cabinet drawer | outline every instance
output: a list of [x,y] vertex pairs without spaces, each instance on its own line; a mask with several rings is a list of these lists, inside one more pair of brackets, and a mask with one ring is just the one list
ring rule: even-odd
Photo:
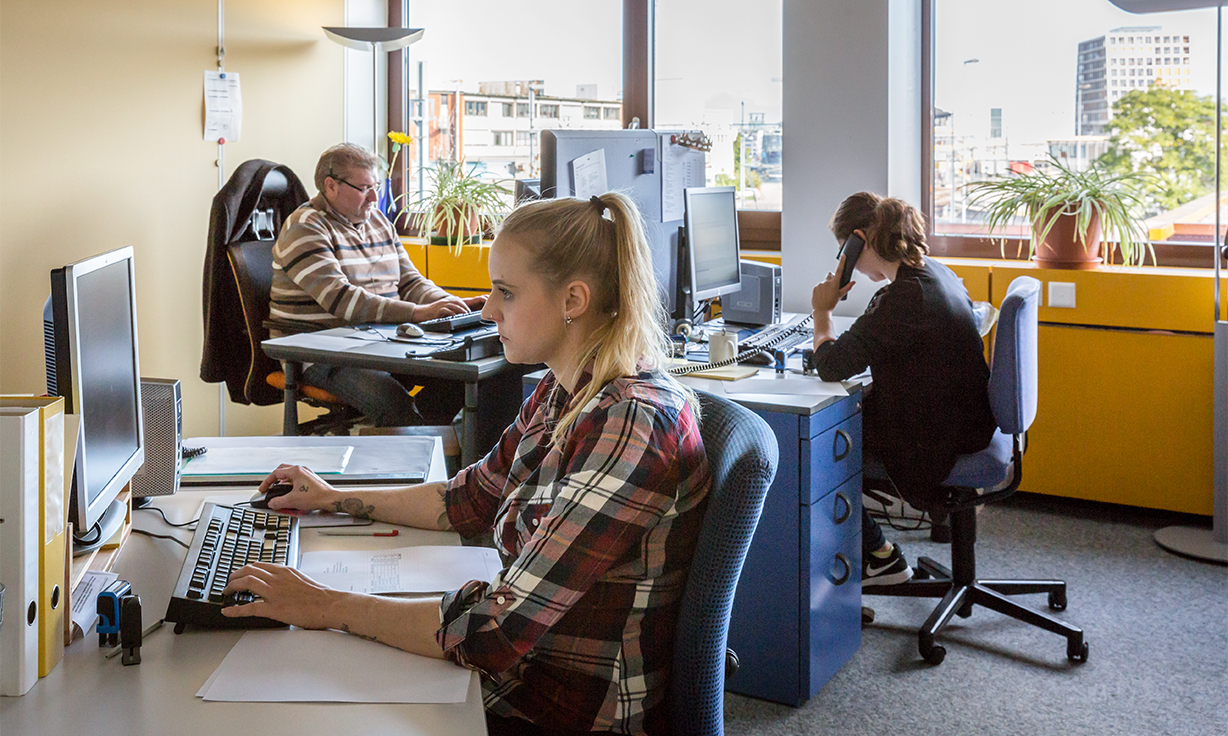
[[861,412],[862,392],[858,385],[850,390],[849,396],[824,407],[811,415],[801,417],[800,437],[813,439],[820,434]]
[[[861,641],[861,525],[861,475],[857,474],[809,508],[810,562],[808,588],[804,613],[808,622],[808,655],[802,664],[806,669],[803,679],[811,696],[837,672],[859,648]],[[840,524],[833,523],[832,508],[844,503],[835,501],[838,496],[848,500],[847,518]]]
[[862,415],[857,411],[839,424],[811,439],[801,439],[801,457],[810,459],[809,473],[802,472],[800,500],[806,505],[816,502],[830,491],[861,471],[862,463],[861,430]]

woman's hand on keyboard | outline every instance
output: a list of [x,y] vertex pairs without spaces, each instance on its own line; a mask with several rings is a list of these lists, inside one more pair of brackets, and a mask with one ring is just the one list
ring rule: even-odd
[[332,509],[335,501],[336,490],[310,469],[302,466],[282,464],[269,475],[261,484],[257,491],[264,493],[277,482],[284,481],[291,483],[294,487],[290,492],[269,501],[269,508],[275,510],[291,509],[308,510]]
[[254,563],[238,569],[232,574],[224,592],[247,591],[258,597],[254,602],[222,608],[222,615],[232,618],[255,616],[266,617],[302,628],[311,629],[329,628],[330,624],[325,618],[335,591],[312,580],[297,569],[271,563]]

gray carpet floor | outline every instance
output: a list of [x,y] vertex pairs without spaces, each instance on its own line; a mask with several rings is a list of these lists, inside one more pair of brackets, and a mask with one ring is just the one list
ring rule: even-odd
[[[1088,663],[1072,664],[1066,658],[1066,639],[978,607],[970,619],[957,619],[940,638],[948,653],[942,665],[932,666],[919,659],[915,633],[937,601],[865,595],[863,603],[876,609],[876,621],[864,629],[861,648],[836,676],[799,709],[727,693],[726,732],[732,735],[838,734],[1117,735],[1228,735],[1228,568],[1173,556],[1154,544],[1152,531],[1174,523],[1196,524],[1206,519],[1020,493],[1008,501],[981,508],[978,518],[978,573],[981,577],[1060,578],[1068,583],[1068,609],[1059,616],[1084,630],[1091,649]],[[949,564],[949,546],[930,542],[928,532],[885,530],[888,538],[900,544],[911,563],[921,554]],[[1021,597],[1035,607],[1047,610],[1045,595]]]

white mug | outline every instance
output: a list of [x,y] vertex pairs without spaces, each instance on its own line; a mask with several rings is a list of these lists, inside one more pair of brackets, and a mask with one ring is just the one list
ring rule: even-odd
[[736,333],[720,332],[711,335],[709,339],[709,361],[715,363],[733,359],[737,353],[737,337]]

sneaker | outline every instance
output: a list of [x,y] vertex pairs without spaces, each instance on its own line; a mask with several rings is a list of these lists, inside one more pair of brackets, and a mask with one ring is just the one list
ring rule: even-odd
[[913,571],[906,561],[898,544],[893,543],[891,551],[884,557],[876,553],[865,555],[863,560],[862,587],[893,585],[905,582],[913,577]]

